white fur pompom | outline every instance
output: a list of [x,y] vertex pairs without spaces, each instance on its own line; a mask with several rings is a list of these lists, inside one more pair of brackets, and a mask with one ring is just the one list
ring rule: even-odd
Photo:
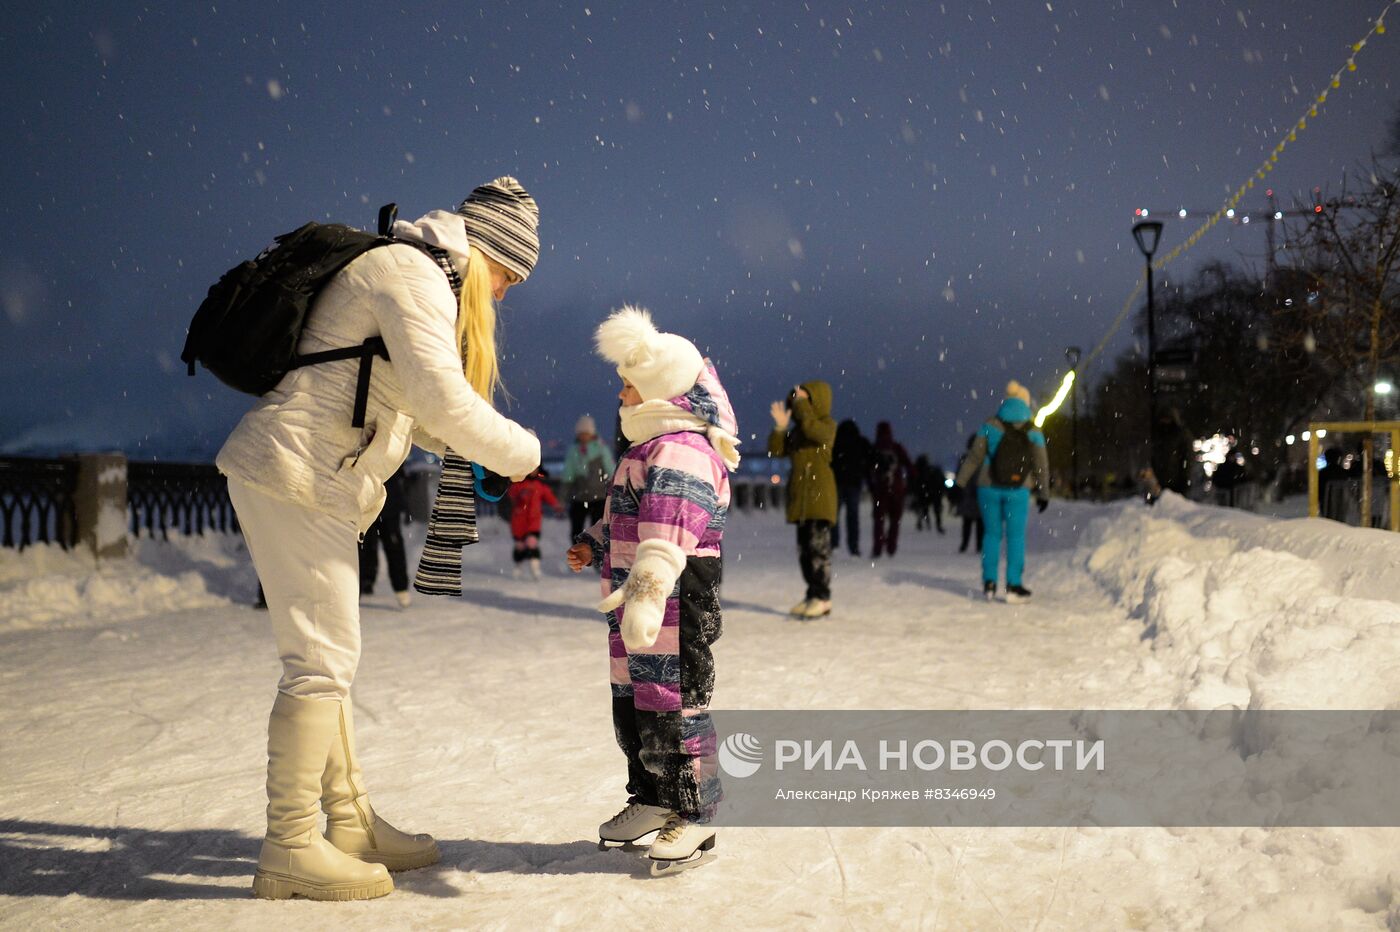
[[642,364],[653,352],[652,346],[658,334],[649,312],[643,308],[627,305],[615,312],[596,329],[595,342],[600,355],[615,366],[629,368]]

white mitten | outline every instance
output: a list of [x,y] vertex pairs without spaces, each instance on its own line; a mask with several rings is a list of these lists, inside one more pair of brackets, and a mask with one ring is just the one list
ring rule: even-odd
[[612,611],[625,603],[621,624],[621,634],[626,649],[635,650],[651,647],[658,638],[664,617],[666,602],[685,566],[687,556],[679,546],[664,540],[652,539],[639,543],[635,560],[624,585],[614,591],[596,607],[601,612]]

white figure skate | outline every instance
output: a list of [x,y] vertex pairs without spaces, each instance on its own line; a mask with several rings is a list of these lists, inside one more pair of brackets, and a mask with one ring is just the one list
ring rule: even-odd
[[716,831],[707,825],[690,822],[672,812],[647,852],[652,862],[651,877],[667,876],[696,867],[715,859]]
[[672,813],[665,808],[638,803],[629,803],[621,812],[599,826],[599,851],[619,848],[629,851],[639,850],[645,846],[635,844],[641,839],[662,829]]

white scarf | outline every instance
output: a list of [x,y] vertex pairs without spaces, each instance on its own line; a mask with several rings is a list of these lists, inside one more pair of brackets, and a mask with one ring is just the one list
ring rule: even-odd
[[651,400],[632,406],[621,406],[620,411],[623,434],[635,444],[669,433],[684,431],[703,433],[730,471],[736,469],[740,461],[738,450],[740,439],[704,419],[665,400]]

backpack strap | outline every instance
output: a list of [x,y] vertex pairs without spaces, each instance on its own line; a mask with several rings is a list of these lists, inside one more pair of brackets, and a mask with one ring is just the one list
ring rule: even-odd
[[[364,428],[373,361],[376,356],[388,362],[390,357],[382,336],[373,336],[358,346],[341,348],[294,356],[290,369],[319,363],[352,359],[360,359],[351,426],[359,429]],[[418,248],[428,255],[442,269],[455,296],[460,299],[462,278],[449,254],[445,249],[413,240],[393,238],[389,232],[397,216],[397,204],[389,203],[380,208],[378,220],[378,234],[394,243],[402,243]],[[193,361],[190,366],[193,375]]]
[[389,237],[391,229],[397,218],[398,210],[398,205],[395,203],[389,203],[384,205],[379,209],[377,230],[379,235],[383,237]]
[[326,362],[354,359],[360,359],[352,420],[352,426],[358,429],[364,427],[367,410],[367,403],[373,359],[377,356],[389,362],[389,353],[381,336],[367,338],[360,346],[340,348],[295,356],[290,369]]

